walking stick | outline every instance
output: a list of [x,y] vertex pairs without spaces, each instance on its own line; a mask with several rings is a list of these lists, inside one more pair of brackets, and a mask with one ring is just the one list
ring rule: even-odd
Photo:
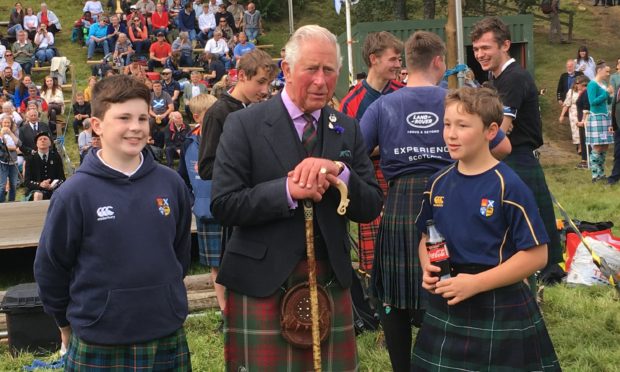
[[[316,271],[316,263],[314,245],[313,212],[313,202],[308,199],[303,201],[305,225],[305,234],[306,238],[308,270],[312,327],[313,351],[313,355],[314,371],[321,372],[321,367],[320,333],[319,310]],[[343,182],[339,182],[336,186],[340,193],[341,200],[337,210],[337,214],[344,215],[349,202],[347,197],[348,193],[347,187]]]

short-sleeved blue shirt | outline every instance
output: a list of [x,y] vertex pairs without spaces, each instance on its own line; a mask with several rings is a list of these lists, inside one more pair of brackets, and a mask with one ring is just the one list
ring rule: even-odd
[[425,222],[430,219],[434,220],[438,230],[445,236],[451,263],[457,265],[476,265],[495,266],[506,261],[520,250],[525,250],[535,246],[548,243],[549,239],[531,191],[507,164],[499,162],[496,166],[480,174],[471,176],[460,173],[456,163],[438,172],[430,178],[423,199],[422,208],[416,220],[416,224],[420,231],[426,231]]

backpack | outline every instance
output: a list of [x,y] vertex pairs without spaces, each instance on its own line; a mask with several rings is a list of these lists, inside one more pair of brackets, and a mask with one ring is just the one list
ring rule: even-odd
[[552,3],[552,0],[542,0],[540,4],[540,8],[544,15],[545,14],[549,14],[553,12],[554,11]]

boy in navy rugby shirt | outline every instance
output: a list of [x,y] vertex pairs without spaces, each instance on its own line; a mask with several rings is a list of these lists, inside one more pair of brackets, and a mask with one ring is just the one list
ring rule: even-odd
[[553,371],[561,369],[535,300],[523,280],[546,265],[548,239],[531,191],[508,166],[494,158],[489,149],[489,142],[495,137],[503,116],[501,103],[497,94],[489,89],[462,88],[447,94],[443,136],[452,158],[457,162],[432,176],[427,185],[421,210],[416,222],[420,231],[426,231],[425,221],[433,219],[438,229],[446,238],[453,278],[441,280],[433,275],[441,270],[430,263],[426,248],[427,235],[423,234],[419,247],[420,262],[423,268],[423,287],[431,293],[427,313],[415,344],[412,360],[413,368],[419,370],[463,368],[469,370],[501,370],[505,369]]

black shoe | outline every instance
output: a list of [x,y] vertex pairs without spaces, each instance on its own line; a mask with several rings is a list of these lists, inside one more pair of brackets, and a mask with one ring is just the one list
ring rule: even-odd
[[607,178],[607,185],[611,185],[610,186],[618,184],[619,179]]

